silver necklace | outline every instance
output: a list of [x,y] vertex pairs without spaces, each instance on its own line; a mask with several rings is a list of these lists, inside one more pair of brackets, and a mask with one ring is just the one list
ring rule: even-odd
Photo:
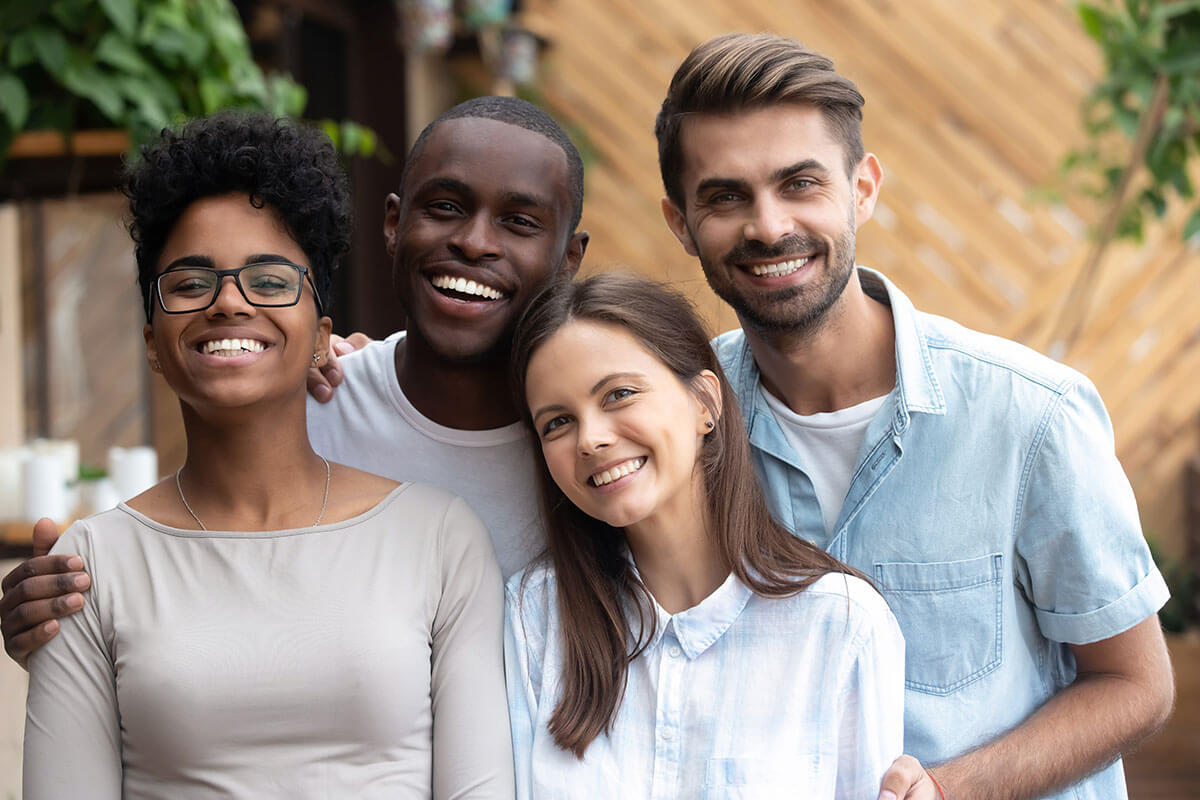
[[[319,526],[326,511],[331,481],[331,470],[329,462],[323,456],[319,456],[325,465],[326,477],[323,500],[319,515],[311,527]],[[180,475],[183,467],[176,471],[175,480],[179,497],[185,508],[203,531],[208,530],[187,501],[181,485]]]

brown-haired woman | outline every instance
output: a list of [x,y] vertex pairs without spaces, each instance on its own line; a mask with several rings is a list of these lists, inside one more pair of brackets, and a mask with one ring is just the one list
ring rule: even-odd
[[545,458],[541,489],[549,535],[548,556],[508,582],[505,653],[519,797],[875,797],[885,767],[902,751],[903,641],[884,600],[849,568],[785,530],[771,518],[755,480],[739,411],[698,318],[683,298],[657,285],[628,275],[606,274],[549,287],[524,315],[513,349],[516,378]]

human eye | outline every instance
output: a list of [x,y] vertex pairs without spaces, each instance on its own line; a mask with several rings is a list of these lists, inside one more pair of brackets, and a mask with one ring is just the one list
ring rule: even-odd
[[807,177],[793,177],[787,182],[786,189],[790,191],[802,192],[814,185],[813,180]]
[[570,419],[567,415],[557,415],[543,422],[540,428],[540,435],[545,438],[556,432],[569,423]]
[[461,208],[453,201],[446,199],[435,199],[428,202],[425,207],[428,212],[434,216],[441,217],[447,217],[461,213]]
[[628,387],[619,387],[611,390],[604,395],[603,401],[605,404],[618,403],[631,397],[638,393],[635,389]]
[[521,233],[526,234],[531,234],[541,229],[542,227],[536,219],[524,214],[513,214],[504,218],[504,222]]
[[300,271],[291,265],[275,264],[254,265],[256,266],[243,272],[243,279],[247,289],[261,295],[270,295],[294,292],[299,282]]
[[205,270],[179,270],[165,273],[160,276],[160,287],[169,294],[190,297],[202,295],[211,291],[215,283],[215,274]]

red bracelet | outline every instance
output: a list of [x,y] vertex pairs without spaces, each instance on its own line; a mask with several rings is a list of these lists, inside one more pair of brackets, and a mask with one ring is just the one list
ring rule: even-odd
[[926,774],[934,784],[937,789],[940,796],[941,800],[947,800],[946,794],[940,784],[930,771],[926,770]]

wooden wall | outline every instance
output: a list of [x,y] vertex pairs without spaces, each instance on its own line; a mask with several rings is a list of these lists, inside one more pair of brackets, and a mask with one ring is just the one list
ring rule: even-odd
[[1071,345],[1055,340],[1063,302],[1088,250],[1087,232],[1102,210],[1078,197],[1056,207],[1031,199],[1036,190],[1054,184],[1056,167],[1069,148],[1082,140],[1079,104],[1103,66],[1098,51],[1079,28],[1072,5],[1058,0],[738,0],[527,0],[524,11],[530,26],[550,40],[540,83],[546,104],[560,119],[581,129],[598,158],[588,165],[584,225],[592,234],[587,270],[629,267],[678,284],[693,297],[716,331],[736,326],[735,316],[708,291],[697,263],[686,255],[665,227],[659,210],[660,186],[652,124],[670,76],[692,46],[720,32],[767,31],[792,36],[833,58],[839,71],[854,79],[867,99],[864,127],[865,146],[880,157],[886,176],[876,217],[859,232],[857,261],[886,271],[920,307],[985,331],[1015,338],[1080,368],[1096,382],[1112,413],[1119,455],[1135,486],[1146,529],[1177,551],[1184,549],[1183,465],[1200,447],[1200,245],[1180,241],[1185,209],[1177,203],[1141,246],[1124,245],[1111,249],[1095,284],[1082,334]]

